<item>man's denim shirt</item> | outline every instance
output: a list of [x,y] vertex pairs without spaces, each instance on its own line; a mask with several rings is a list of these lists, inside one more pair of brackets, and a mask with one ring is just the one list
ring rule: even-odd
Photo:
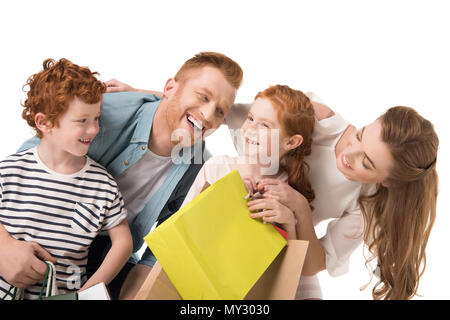
[[[103,94],[102,109],[99,133],[92,142],[88,154],[93,159],[105,167],[115,178],[139,160],[147,151],[154,116],[162,98],[155,95],[137,92],[120,92]],[[189,148],[181,149],[163,184],[154,194],[130,225],[133,241],[134,253],[129,262],[140,263],[153,266],[156,260],[148,247],[140,260],[136,253],[140,249],[144,242],[143,238],[148,234],[156,221],[165,219],[178,210],[203,163],[211,156],[205,148],[205,143],[201,142]],[[25,142],[20,148],[18,152],[34,147],[40,143],[39,138],[35,137]]]

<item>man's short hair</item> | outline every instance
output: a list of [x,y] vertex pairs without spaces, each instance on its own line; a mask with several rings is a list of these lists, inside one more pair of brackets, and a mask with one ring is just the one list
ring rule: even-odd
[[230,84],[230,85],[238,90],[242,82],[243,76],[243,72],[240,66],[234,61],[228,57],[223,54],[214,52],[200,52],[190,59],[186,61],[176,74],[174,79],[177,81],[183,81],[190,70],[195,69],[206,66],[209,66],[217,68],[223,74],[225,78]]
[[43,70],[29,77],[24,87],[29,86],[27,94],[27,98],[22,105],[24,109],[21,115],[36,132],[38,138],[42,138],[42,133],[36,126],[34,118],[36,114],[40,112],[46,115],[52,126],[58,125],[58,119],[67,109],[70,102],[76,97],[85,103],[90,104],[98,103],[102,99],[102,95],[106,90],[106,85],[96,78],[97,72],[91,72],[89,68],[79,66],[66,59],[63,58],[56,62],[52,59],[46,59],[43,63]]

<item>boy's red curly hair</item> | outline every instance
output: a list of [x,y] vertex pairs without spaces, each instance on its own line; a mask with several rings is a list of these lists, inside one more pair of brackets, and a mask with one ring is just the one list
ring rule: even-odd
[[81,67],[64,58],[56,62],[52,59],[46,59],[43,63],[43,70],[29,77],[24,87],[28,85],[29,89],[26,101],[21,105],[25,108],[23,111],[22,116],[27,122],[36,132],[38,138],[42,138],[42,133],[36,126],[35,121],[35,117],[38,112],[45,114],[52,126],[58,126],[58,119],[67,109],[70,102],[76,97],[85,103],[90,104],[98,103],[102,99],[102,95],[106,90],[106,85],[96,78],[97,72],[91,72],[89,68],[85,67]]

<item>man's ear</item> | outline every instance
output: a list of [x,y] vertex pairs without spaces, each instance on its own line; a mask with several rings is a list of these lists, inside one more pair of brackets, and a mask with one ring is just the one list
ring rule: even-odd
[[53,126],[49,120],[47,119],[46,115],[40,112],[36,114],[34,118],[35,123],[37,130],[38,128],[41,132],[46,134],[51,133]]
[[165,86],[164,87],[164,97],[170,98],[175,94],[178,89],[180,85],[174,78],[169,78],[166,82]]
[[386,188],[389,188],[390,186],[390,182],[389,184],[386,180],[382,182],[381,181],[381,185]]
[[302,144],[303,140],[303,139],[302,135],[297,134],[292,136],[291,136],[286,143],[285,146],[286,151],[289,151],[294,149],[298,147]]

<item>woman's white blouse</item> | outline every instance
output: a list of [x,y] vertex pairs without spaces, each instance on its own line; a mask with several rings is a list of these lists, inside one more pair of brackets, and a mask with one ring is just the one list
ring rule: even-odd
[[312,219],[315,226],[324,220],[333,219],[328,224],[326,234],[319,240],[326,251],[326,265],[328,273],[332,276],[338,276],[347,272],[351,253],[361,244],[364,222],[357,200],[362,193],[366,194],[370,191],[375,189],[375,185],[366,185],[348,180],[338,169],[336,163],[335,147],[344,132],[349,124],[338,113],[333,116],[316,122],[313,137],[313,145],[311,154],[305,158],[310,167],[309,178],[315,194],[315,199],[312,204],[314,208]]

